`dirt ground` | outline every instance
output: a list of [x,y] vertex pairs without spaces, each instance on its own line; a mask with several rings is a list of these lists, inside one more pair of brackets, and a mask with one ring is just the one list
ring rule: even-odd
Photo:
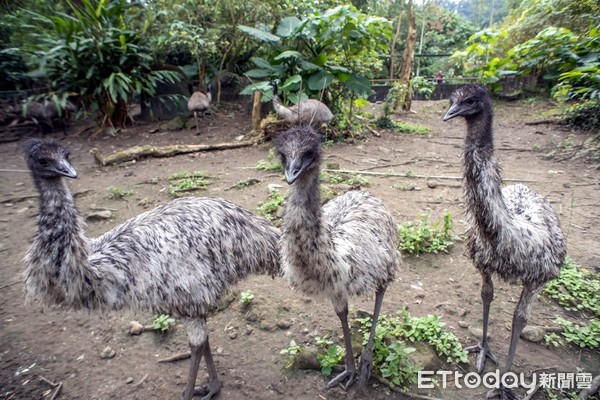
[[[187,377],[189,360],[164,364],[156,361],[188,350],[185,326],[181,323],[165,335],[147,331],[138,336],[128,335],[129,321],[136,320],[149,325],[155,317],[149,313],[133,313],[127,310],[106,313],[65,311],[61,307],[43,308],[37,304],[25,305],[22,280],[22,259],[32,239],[38,212],[36,195],[28,173],[0,171],[0,399],[49,399],[53,393],[43,378],[63,385],[56,399],[180,399]],[[178,172],[204,170],[211,176],[209,187],[198,195],[222,197],[255,211],[259,202],[267,198],[269,184],[281,185],[284,194],[288,189],[280,173],[259,171],[255,168],[259,160],[267,159],[270,144],[230,150],[198,153],[167,158],[149,158],[110,167],[99,167],[91,153],[93,147],[105,153],[139,144],[195,144],[233,141],[250,130],[250,116],[239,105],[229,104],[205,119],[199,137],[193,129],[155,132],[156,124],[138,125],[114,137],[75,135],[76,125],[65,139],[61,133],[47,135],[67,142],[72,147],[72,162],[81,177],[69,182],[82,215],[99,210],[112,210],[112,219],[88,222],[89,235],[96,236],[149,208],[170,200],[167,177]],[[315,336],[331,335],[338,340],[341,335],[340,323],[329,303],[307,298],[291,290],[283,279],[257,275],[239,284],[235,292],[250,291],[255,295],[251,314],[241,310],[239,300],[209,318],[211,344],[223,387],[218,399],[279,399],[412,398],[404,394],[395,393],[373,379],[364,393],[336,388],[325,390],[325,379],[319,371],[286,369],[286,357],[279,352],[293,339],[299,343],[313,342]],[[453,215],[457,236],[465,233],[461,185],[461,147],[465,129],[463,120],[440,121],[447,107],[447,101],[416,101],[413,113],[395,118],[431,127],[432,135],[419,136],[381,131],[381,137],[372,136],[353,144],[335,144],[324,148],[325,163],[338,163],[341,168],[379,172],[413,173],[418,177],[370,176],[368,190],[384,200],[398,222],[417,221],[420,213],[431,212],[432,219],[440,219],[446,209]],[[558,213],[568,241],[568,253],[579,265],[596,270],[600,269],[600,226],[594,222],[600,217],[600,174],[597,164],[565,154],[590,137],[552,125],[528,125],[524,122],[541,119],[548,106],[541,103],[497,102],[495,128],[497,153],[505,179],[523,182],[548,198]],[[463,241],[458,241],[449,253],[405,257],[397,280],[386,292],[382,312],[389,315],[406,306],[413,315],[438,314],[465,346],[478,342],[471,329],[481,327],[480,277],[464,254]],[[517,372],[590,372],[595,376],[600,373],[600,352],[582,351],[572,346],[553,348],[521,339],[513,368]],[[495,280],[496,296],[491,309],[491,346],[503,366],[507,355],[512,314],[520,292],[520,287]],[[409,393],[444,399],[484,399],[486,388],[466,389],[450,388],[420,389],[411,385]],[[552,326],[555,315],[571,316],[543,294],[535,302],[529,325]],[[0,144],[0,169],[25,169],[17,142]],[[123,199],[108,199],[110,186],[134,192]],[[232,188],[240,179],[258,178],[259,184],[240,190]],[[356,309],[372,310],[373,298],[351,300]],[[471,364],[450,367],[463,372],[473,371],[475,355],[470,356]],[[113,358],[100,358],[107,345],[117,353]],[[202,363],[198,383],[207,377]],[[486,372],[497,368],[488,361]],[[534,399],[546,398],[539,390]],[[544,156],[555,150],[555,158]]]

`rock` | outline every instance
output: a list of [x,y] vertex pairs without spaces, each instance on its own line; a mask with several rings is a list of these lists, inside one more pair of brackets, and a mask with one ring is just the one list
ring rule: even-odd
[[127,377],[127,379],[125,381],[126,384],[130,384],[134,382],[134,381],[133,377]]
[[234,331],[235,332],[230,332],[228,336],[229,338],[233,340],[237,338],[238,337],[238,333]]
[[260,314],[255,310],[250,310],[246,315],[245,319],[249,322],[258,322],[261,318]]
[[254,328],[250,325],[246,325],[245,334],[248,335],[252,334]]
[[439,184],[435,181],[429,180],[427,182],[427,186],[432,189],[436,188],[438,185]]
[[[469,334],[478,339],[482,339],[483,334],[483,330],[482,328],[474,327],[469,327]],[[490,338],[489,331],[488,329],[488,333],[487,337],[488,339]]]
[[292,366],[293,368],[302,369],[317,370],[321,370],[321,365],[317,358],[317,354],[319,354],[319,350],[314,347],[306,347],[301,349],[297,356],[294,359]]
[[259,324],[259,328],[264,331],[269,332],[274,332],[277,328],[276,324],[273,323],[269,321],[262,320]]
[[414,366],[415,365],[423,370],[432,371],[436,371],[442,368],[442,363],[434,349],[431,345],[425,343],[419,342],[412,343],[408,344],[407,343],[407,347],[413,347],[417,350],[408,356]]
[[469,325],[468,324],[466,321],[460,320],[462,321],[458,321],[458,326],[462,328],[468,328]]
[[112,218],[113,214],[110,210],[102,210],[100,211],[93,211],[87,214],[85,217],[86,222],[108,220]]
[[339,170],[340,168],[340,164],[336,162],[330,162],[326,164],[326,168],[329,169]]
[[525,326],[520,336],[524,339],[533,342],[540,342],[543,340],[546,333],[545,329],[542,328],[538,326]]
[[[160,125],[160,129],[162,130],[171,131],[175,131],[183,129],[185,126],[185,121],[182,116],[178,116]],[[195,124],[194,122],[194,126],[195,128]]]
[[136,321],[131,321],[130,323],[129,334],[132,335],[139,335],[143,332],[144,328],[144,326],[138,322]]
[[108,346],[104,348],[100,355],[102,359],[112,358],[115,357],[116,353],[117,352],[110,347]]
[[279,320],[278,322],[277,320],[276,326],[280,329],[289,329],[291,325],[292,324],[288,321],[284,320]]

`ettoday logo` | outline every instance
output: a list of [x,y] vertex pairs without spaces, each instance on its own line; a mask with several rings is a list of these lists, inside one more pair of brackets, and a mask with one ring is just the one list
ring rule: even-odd
[[517,374],[512,372],[502,373],[497,369],[482,375],[475,372],[464,373],[457,371],[418,371],[418,378],[417,382],[418,388],[429,389],[434,388],[434,379],[438,380],[441,379],[440,387],[446,388],[450,381],[458,390],[464,387],[471,389],[478,388],[482,386],[488,389],[499,389],[501,386],[510,389],[523,388],[527,389],[527,395],[535,390],[536,386],[564,389],[583,389],[591,387],[592,377],[592,373],[533,373],[529,379],[522,373]]

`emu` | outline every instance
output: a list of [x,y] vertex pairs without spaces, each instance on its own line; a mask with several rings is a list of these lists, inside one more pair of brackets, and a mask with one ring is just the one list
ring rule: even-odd
[[[251,273],[267,272],[274,275],[279,269],[279,231],[263,219],[236,205],[222,199],[194,197],[176,199],[137,216],[96,238],[88,238],[85,232],[85,223],[76,210],[73,197],[64,178],[76,178],[77,174],[69,160],[69,150],[61,144],[32,139],[25,144],[25,158],[39,195],[39,216],[33,244],[25,257],[25,289],[27,298],[38,297],[45,304],[62,304],[73,309],[96,309],[105,310],[129,307],[136,310],[145,309],[186,319],[192,358],[184,398],[190,400],[194,394],[204,395],[207,400],[219,392],[221,387],[209,345],[206,317],[219,296],[225,292],[235,283]],[[209,380],[207,387],[195,387],[199,364],[203,356],[206,363]]]
[[[466,246],[468,255],[482,276],[481,294],[483,306],[483,335],[481,343],[466,349],[472,352],[478,352],[477,369],[481,374],[487,357],[497,364],[497,359],[490,350],[487,335],[490,304],[493,299],[492,275],[496,275],[507,281],[521,280],[524,287],[513,316],[510,345],[505,370],[510,372],[520,334],[527,323],[533,300],[548,281],[558,276],[566,255],[566,243],[556,214],[547,200],[526,186],[519,184],[502,187],[501,169],[494,155],[493,132],[493,114],[491,101],[486,89],[477,85],[467,85],[456,90],[450,97],[451,105],[444,117],[444,121],[461,116],[466,119],[467,131],[464,143],[463,166],[464,195],[468,225]],[[499,395],[503,400],[514,396],[505,387],[488,394],[492,396]]]
[[302,101],[295,105],[286,108],[282,103],[280,98],[278,95],[278,86],[276,81],[272,81],[270,84],[273,88],[273,107],[278,116],[295,125],[310,125],[318,128],[324,123],[326,123],[332,119],[333,115],[329,108],[323,103],[314,99],[310,99]]
[[210,110],[212,97],[211,92],[211,86],[209,83],[206,94],[199,91],[193,93],[188,101],[188,110],[193,113],[195,119],[196,125],[196,134],[199,135],[200,133],[200,129],[198,121],[198,113],[200,113],[204,116],[206,112]]
[[71,101],[67,101],[63,107],[58,107],[53,101],[45,99],[47,100],[39,101],[30,100],[10,107],[9,111],[17,116],[34,122],[38,128],[40,133],[44,133],[44,125],[54,131],[54,120],[59,119],[65,136],[68,125],[69,119],[72,114],[77,111],[76,107]]
[[375,303],[372,325],[368,342],[360,358],[360,372],[357,383],[358,388],[363,388],[372,373],[373,347],[376,326],[386,288],[393,280],[401,262],[397,246],[396,225],[390,213],[379,199],[364,191],[351,191],[336,197],[321,208],[319,174],[321,158],[321,136],[310,126],[297,126],[280,133],[275,139],[275,149],[282,162],[287,183],[291,185],[281,235],[281,260],[283,274],[292,286],[307,295],[325,297],[331,299],[335,311],[341,322],[346,352],[345,370],[327,383],[327,389],[342,383],[347,389],[354,381],[356,366],[352,350],[350,331],[347,318],[348,312],[348,297],[366,295],[375,292]]

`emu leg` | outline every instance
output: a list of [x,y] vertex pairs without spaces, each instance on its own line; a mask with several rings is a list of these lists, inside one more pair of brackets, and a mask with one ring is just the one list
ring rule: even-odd
[[221,388],[221,384],[218,378],[217,371],[213,359],[208,339],[208,337],[204,345],[204,349],[203,353],[206,364],[209,377],[209,381],[207,386],[199,386],[194,388],[194,395],[203,395],[202,400],[210,400],[213,396],[219,392]]
[[348,310],[347,302],[346,301],[342,311],[336,313],[340,319],[344,336],[344,340],[346,352],[346,366],[344,371],[328,382],[326,387],[329,389],[341,383],[347,379],[346,383],[342,386],[346,389],[353,383],[356,369],[352,348],[350,331],[347,318]]
[[196,124],[196,134],[199,135],[200,135],[200,131],[198,119],[198,115],[197,111],[194,111],[194,116]]
[[357,384],[357,388],[364,388],[371,375],[373,367],[373,344],[375,336],[377,324],[382,303],[386,288],[382,288],[376,292],[375,304],[369,338],[367,344],[360,357],[360,373]]
[[194,390],[195,382],[197,377],[199,366],[204,350],[205,343],[198,345],[194,345],[190,342],[191,356],[191,362],[189,372],[188,379],[183,399],[186,400],[191,400],[194,394]]
[[483,335],[481,343],[477,345],[466,347],[465,350],[469,352],[479,352],[479,354],[476,366],[479,374],[483,371],[486,359],[488,356],[495,364],[499,364],[495,356],[490,350],[487,338],[490,306],[494,296],[493,282],[490,275],[482,273],[482,284],[481,295],[483,306]]

